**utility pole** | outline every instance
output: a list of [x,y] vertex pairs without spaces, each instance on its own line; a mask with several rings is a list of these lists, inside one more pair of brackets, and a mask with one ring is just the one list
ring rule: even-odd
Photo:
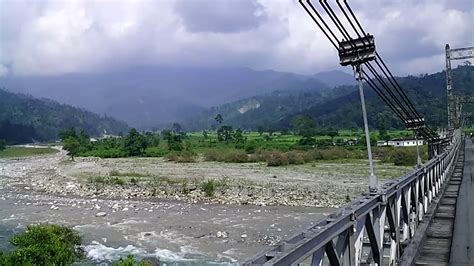
[[345,66],[351,65],[355,73],[355,77],[358,82],[360,98],[362,110],[367,151],[370,171],[369,176],[369,193],[376,193],[379,189],[379,184],[377,176],[375,174],[374,165],[373,161],[367,115],[363,85],[363,81],[364,79],[362,65],[367,62],[375,60],[375,43],[373,35],[367,35],[357,39],[352,39],[348,41],[342,40],[344,41],[339,42],[339,49],[340,65]]
[[359,91],[362,109],[363,118],[365,134],[367,150],[370,170],[369,183],[369,192],[375,192],[379,189],[378,180],[377,176],[375,174],[372,156],[370,137],[370,132],[369,132],[367,115],[365,102],[365,98],[363,88],[363,77],[362,66],[363,65],[359,64],[355,66],[356,78],[358,82]]

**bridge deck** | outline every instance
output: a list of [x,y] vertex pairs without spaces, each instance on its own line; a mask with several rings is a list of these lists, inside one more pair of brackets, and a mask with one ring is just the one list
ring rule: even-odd
[[456,221],[457,214],[463,208],[459,208],[459,203],[464,199],[460,199],[460,189],[464,175],[464,155],[461,153],[454,167],[454,171],[451,177],[432,219],[426,232],[426,237],[419,248],[419,252],[415,260],[415,265],[449,265],[451,250],[453,239],[453,231]]
[[474,153],[473,140],[467,138],[465,144],[465,159],[463,173],[463,180],[460,188],[459,197],[457,203],[456,219],[455,220],[452,244],[451,248],[450,265],[474,265],[474,186]]

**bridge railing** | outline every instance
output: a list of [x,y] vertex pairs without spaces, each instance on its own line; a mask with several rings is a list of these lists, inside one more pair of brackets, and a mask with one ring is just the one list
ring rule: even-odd
[[458,130],[454,135],[450,146],[441,154],[397,180],[384,183],[379,193],[364,196],[356,200],[320,221],[314,225],[247,261],[244,265],[359,265],[363,264],[380,265],[394,265],[401,256],[403,249],[413,237],[418,226],[433,200],[439,193],[451,171],[462,142],[461,134]]

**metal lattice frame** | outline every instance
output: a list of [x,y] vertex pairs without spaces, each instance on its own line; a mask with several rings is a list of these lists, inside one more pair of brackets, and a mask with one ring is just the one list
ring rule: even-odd
[[368,263],[374,265],[394,265],[401,256],[403,249],[413,236],[433,200],[439,193],[442,186],[451,172],[462,141],[460,131],[457,130],[450,146],[444,153],[429,161],[421,167],[413,171],[396,181],[385,183],[379,193],[366,196],[341,209],[314,225],[286,240],[270,250],[266,251],[248,261],[243,265],[296,265],[307,262],[311,265],[359,265]]
[[448,117],[448,129],[460,127],[460,118],[461,110],[459,110],[460,106],[456,101],[456,97],[454,96],[453,89],[451,69],[451,60],[458,60],[469,59],[474,58],[474,47],[470,47],[453,49],[450,48],[449,44],[446,44],[445,48],[446,56],[446,70],[447,92],[447,97],[448,103],[447,107]]

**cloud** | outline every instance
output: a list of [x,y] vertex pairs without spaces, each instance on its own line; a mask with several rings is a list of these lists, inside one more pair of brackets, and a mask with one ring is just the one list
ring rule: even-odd
[[177,0],[174,6],[174,10],[182,19],[183,24],[188,31],[193,32],[204,32],[227,33],[250,30],[259,26],[266,18],[265,14],[263,11],[263,6],[254,0],[245,1],[237,0],[196,0],[192,1],[186,0]]
[[[52,75],[74,72],[112,71],[116,69],[140,65],[158,65],[224,67],[246,67],[305,73],[311,73],[338,68],[338,60],[336,51],[317,28],[296,0],[254,0],[250,1],[230,0],[165,0],[161,1],[147,0],[128,1],[76,0],[66,1],[0,0],[0,64],[8,70],[2,72],[18,75]],[[438,71],[444,68],[443,57],[445,43],[450,43],[452,48],[470,46],[474,43],[472,23],[474,12],[470,1],[426,0],[396,0],[392,1],[376,0],[371,1],[355,0],[350,2],[366,31],[375,35],[378,50],[396,74],[414,74]]]

